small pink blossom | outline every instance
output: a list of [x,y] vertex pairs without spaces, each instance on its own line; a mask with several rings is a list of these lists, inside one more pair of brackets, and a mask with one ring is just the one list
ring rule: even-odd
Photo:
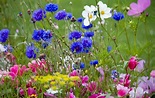
[[88,91],[92,92],[92,93],[96,91],[97,87],[97,83],[93,81],[91,81],[88,85],[87,87]]
[[85,86],[86,86],[89,79],[90,78],[86,75],[87,76],[83,76],[81,77],[82,85]]
[[36,94],[36,90],[33,88],[29,87],[27,91],[27,93],[30,97],[32,94]]
[[78,76],[80,74],[75,70],[74,70],[68,75],[71,76]]
[[22,76],[24,72],[28,71],[28,68],[24,65],[20,68],[19,75]]
[[145,60],[140,60],[142,61],[139,61],[135,69],[135,71],[140,72],[142,72],[144,69]]
[[14,65],[14,66],[10,68],[9,76],[10,75],[12,79],[13,80],[17,77],[18,73],[18,69],[19,69],[18,65]]
[[128,87],[123,86],[119,84],[117,86],[117,93],[118,97],[123,97],[127,95],[130,90],[129,88],[128,90]]
[[131,57],[128,63],[128,66],[130,70],[134,70],[138,63],[136,59],[136,57],[132,56],[134,57]]
[[72,93],[74,92],[70,92],[69,94],[69,98],[76,98],[74,94]]
[[130,85],[131,80],[130,79],[130,75],[128,74],[120,74],[120,77],[119,84],[121,84],[127,87],[131,86]]
[[155,70],[152,70],[150,74],[151,77],[155,78]]
[[19,91],[21,97],[22,96],[24,95],[24,91],[21,87]]

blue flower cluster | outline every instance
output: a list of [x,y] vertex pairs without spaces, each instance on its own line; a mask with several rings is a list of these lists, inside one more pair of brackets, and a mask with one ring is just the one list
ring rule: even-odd
[[89,38],[84,37],[84,38],[81,39],[81,42],[83,46],[83,52],[88,53],[90,49],[92,46],[92,40]]
[[52,34],[50,30],[44,31],[46,30],[39,29],[41,30],[34,30],[33,34],[32,35],[32,39],[34,39],[36,41],[42,41],[42,45],[44,49],[45,48],[49,45],[50,42],[51,44]]
[[70,47],[71,50],[74,54],[74,52],[79,53],[81,53],[83,50],[83,44],[82,46],[81,42],[73,42]]
[[84,35],[86,37],[93,37],[94,36],[94,32],[85,32]]
[[7,41],[9,34],[10,31],[7,29],[2,29],[0,32],[0,42],[2,42],[2,43]]
[[58,11],[55,15],[55,19],[60,20],[64,20],[66,18],[67,14],[65,10],[62,10]]
[[58,10],[58,5],[57,4],[49,3],[50,4],[46,4],[45,9],[47,12],[54,12]]
[[46,12],[42,9],[38,9],[34,11],[32,15],[32,19],[35,21],[39,21],[44,20],[42,19],[46,17]]
[[74,31],[69,34],[69,38],[70,40],[77,39],[81,38],[82,34],[83,33],[76,31]]
[[34,44],[31,43],[31,44],[26,47],[26,56],[29,58],[36,58],[36,47],[35,49]]
[[113,16],[112,16],[114,20],[119,21],[123,19],[124,17],[123,13],[114,11],[114,12]]
[[90,60],[90,65],[97,65],[98,64],[98,60],[92,60],[91,62]]

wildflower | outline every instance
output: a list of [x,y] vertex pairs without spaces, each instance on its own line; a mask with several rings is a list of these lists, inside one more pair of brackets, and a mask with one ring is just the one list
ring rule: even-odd
[[120,74],[120,78],[119,83],[127,87],[131,86],[130,85],[131,80],[130,79],[130,74]]
[[76,98],[74,94],[72,93],[74,92],[70,92],[69,94],[69,98]]
[[123,19],[124,17],[123,13],[114,11],[114,12],[113,16],[112,16],[114,20],[119,21]]
[[65,19],[67,15],[66,11],[62,10],[58,12],[55,14],[55,19],[60,20],[64,20]]
[[111,75],[112,79],[115,79],[119,77],[119,72],[118,74],[117,70],[112,70]]
[[14,65],[14,66],[10,68],[9,76],[10,75],[12,79],[13,80],[17,77],[19,68],[18,65]]
[[119,84],[117,86],[117,90],[118,92],[117,93],[118,97],[125,97],[128,93],[128,92],[131,90],[127,88],[129,87],[125,87]]
[[108,5],[104,4],[102,4],[104,3],[100,1],[98,2],[99,10],[99,14],[102,21],[104,21],[105,18],[110,18],[112,15],[111,10],[112,9],[106,6]]
[[71,40],[75,38],[76,39],[77,39],[81,38],[82,34],[83,33],[76,31],[74,31],[70,33],[69,36],[70,41]]
[[32,15],[32,19],[35,21],[37,21],[44,20],[42,19],[46,17],[46,12],[42,9],[38,9],[34,11]]
[[97,83],[93,81],[91,81],[88,85],[87,87],[88,91],[93,92],[91,93],[95,92],[96,88],[97,90]]
[[85,32],[84,35],[86,37],[93,37],[94,36],[94,32]]
[[12,52],[13,50],[13,49],[10,45],[7,45],[3,47],[7,50],[4,52]]
[[152,70],[150,74],[151,77],[155,78],[155,70]]
[[30,96],[34,94],[35,96],[36,94],[36,90],[33,88],[29,87],[27,91],[28,95]]
[[132,56],[134,57],[131,57],[128,63],[128,66],[130,70],[134,70],[136,67],[138,63],[136,59],[136,57]]
[[45,31],[41,29],[39,30],[34,30],[33,35],[32,33],[32,38],[36,41],[40,41],[42,36],[43,36],[43,34]]
[[90,60],[90,65],[97,65],[98,64],[98,60],[92,60],[91,62]]
[[82,76],[81,78],[82,84],[83,86],[87,86],[87,83],[89,79],[90,78],[86,75],[87,76]]
[[6,51],[6,47],[5,49],[4,47],[1,43],[0,46],[0,53]]
[[135,69],[135,71],[140,72],[142,72],[144,70],[144,66],[145,62],[144,60],[140,60],[137,65]]
[[81,39],[81,42],[83,46],[83,52],[87,52],[85,53],[89,52],[89,51],[92,46],[92,40],[89,38],[84,37],[84,38]]
[[29,58],[36,58],[36,52],[35,54],[36,48],[35,49],[34,44],[32,44],[26,47],[26,56]]
[[99,72],[101,76],[100,75],[99,80],[101,83],[104,79],[104,71],[102,67],[97,67],[99,68],[96,68],[98,72]]
[[58,90],[54,90],[51,88],[45,91],[49,94],[54,94],[58,93]]
[[84,25],[84,23],[82,23],[82,28],[87,30],[93,27],[93,25],[91,23],[87,26]]
[[44,32],[42,36],[42,39],[47,42],[51,42],[52,34],[50,30],[48,30]]
[[109,53],[112,49],[112,47],[110,46],[107,47],[107,52]]
[[85,65],[82,61],[80,64],[80,69],[84,69],[85,67]]
[[70,48],[72,52],[81,53],[83,50],[83,45],[79,42],[73,42],[70,47]]
[[137,4],[133,2],[133,3],[130,4],[130,10],[126,13],[130,16],[140,16],[142,12],[143,12],[150,6],[151,2],[151,0],[138,0]]
[[72,18],[72,16],[73,18],[72,13],[67,13],[66,19],[68,20]]
[[20,95],[20,96],[24,96],[24,91],[21,87],[19,91]]
[[144,92],[144,91],[141,87],[137,87],[135,91],[135,88],[132,88],[132,89],[129,93],[130,98],[143,98]]
[[71,76],[78,76],[80,74],[75,70],[74,70],[68,75]]
[[11,32],[7,29],[2,29],[0,32],[0,42],[3,42],[1,43],[6,42],[7,38],[8,40],[9,32]]
[[53,3],[48,3],[50,4],[46,4],[45,9],[46,11],[50,12],[54,12],[58,10],[58,5]]
[[80,16],[77,20],[77,22],[82,23],[83,22],[83,18],[81,17]]
[[92,5],[90,6],[86,5],[85,7],[84,5],[84,9],[85,9],[82,13],[83,18],[84,16],[84,21],[83,22],[85,26],[89,26],[91,22],[95,20],[97,17],[98,16],[94,15],[94,12],[98,10],[97,9],[96,7]]
[[49,44],[49,42],[42,42],[42,47],[45,49]]
[[29,70],[25,65],[24,65],[20,67],[19,70],[19,74],[21,77],[24,73],[25,72]]

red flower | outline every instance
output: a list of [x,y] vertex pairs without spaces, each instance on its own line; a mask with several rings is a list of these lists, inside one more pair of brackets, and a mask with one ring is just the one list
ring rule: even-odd
[[138,63],[138,60],[137,62],[136,57],[132,56],[134,57],[131,57],[128,63],[128,66],[130,70],[134,70],[136,67]]

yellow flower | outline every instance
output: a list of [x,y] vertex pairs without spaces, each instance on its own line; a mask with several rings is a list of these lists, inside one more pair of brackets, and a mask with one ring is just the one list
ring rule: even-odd
[[58,83],[61,85],[59,86],[64,86],[66,84],[64,83],[66,82],[62,81]]
[[57,90],[58,89],[57,86],[53,86],[51,87],[53,90]]
[[69,86],[72,86],[70,87],[75,86],[75,83],[73,82],[69,82]]
[[80,80],[79,76],[73,76],[71,77],[70,78],[71,81],[76,81]]
[[56,85],[56,83],[57,82],[53,81],[49,83],[52,85]]

